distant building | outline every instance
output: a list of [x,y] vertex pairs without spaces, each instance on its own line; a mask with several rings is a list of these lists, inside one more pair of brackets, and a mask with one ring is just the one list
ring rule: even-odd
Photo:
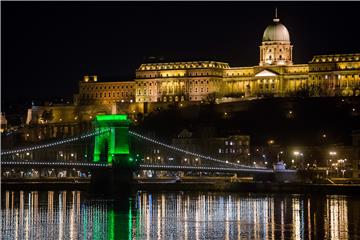
[[[201,154],[205,156],[210,156],[217,159],[234,163],[242,164],[251,165],[250,160],[250,136],[246,135],[233,135],[226,137],[211,137],[193,136],[193,133],[185,129],[179,133],[178,137],[172,139],[172,146],[191,152]],[[180,160],[181,164],[197,165],[201,164],[202,158],[189,155],[185,155]],[[208,163],[210,161],[205,161]]]
[[[290,40],[290,35],[286,27],[281,22],[276,15],[272,23],[264,31],[260,47],[259,66],[239,67],[230,67],[228,63],[212,61],[171,62],[165,63],[143,63],[136,71],[136,78],[132,81],[101,82],[96,76],[85,76],[79,87],[79,104],[101,104],[108,105],[126,103],[133,105],[137,104],[212,101],[226,97],[245,98],[259,96],[271,96],[278,97],[299,95],[306,96],[360,96],[360,53],[348,54],[315,55],[308,64],[293,64],[293,46]],[[147,111],[145,107],[140,111]]]
[[[100,113],[117,113],[128,114],[130,119],[136,122],[140,115],[148,113],[174,103],[180,106],[185,106],[202,102],[230,102],[254,97],[269,96],[279,97],[296,96],[360,96],[360,53],[350,54],[316,55],[306,64],[293,64],[293,48],[287,28],[280,21],[276,15],[272,23],[265,29],[260,47],[259,66],[239,67],[231,67],[228,63],[213,61],[172,62],[164,63],[144,63],[136,70],[135,79],[129,79],[125,81],[121,79],[102,79],[97,76],[85,76],[79,83],[79,93],[74,95],[74,105],[65,107],[56,105],[48,106],[34,106],[28,113],[27,124],[57,124],[64,124],[69,122],[90,121],[93,116]],[[48,116],[47,111],[53,110],[54,119],[50,120],[45,119],[42,115]]]
[[6,132],[7,126],[7,119],[5,118],[5,114],[1,113],[0,124],[1,128],[0,126],[0,131],[2,134],[5,130]]

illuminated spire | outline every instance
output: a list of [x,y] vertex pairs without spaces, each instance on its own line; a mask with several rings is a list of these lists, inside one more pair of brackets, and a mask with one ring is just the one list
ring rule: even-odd
[[275,18],[272,20],[275,22],[279,22],[280,20],[277,15],[277,8],[275,8]]

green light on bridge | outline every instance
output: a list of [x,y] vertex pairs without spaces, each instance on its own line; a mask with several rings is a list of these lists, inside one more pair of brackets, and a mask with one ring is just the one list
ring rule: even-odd
[[130,122],[128,119],[127,115],[121,114],[117,114],[113,115],[97,115],[94,121],[96,131],[103,131],[103,133],[96,136],[95,135],[94,157],[94,162],[105,161],[105,160],[109,163],[116,163],[121,165],[124,164],[129,165],[123,160],[128,159],[128,162],[132,162],[132,158],[129,157],[130,153],[129,146],[129,140],[128,129]]
[[123,114],[114,114],[112,115],[97,115],[96,117],[96,121],[101,122],[105,122],[106,125],[109,121],[128,121],[127,115]]

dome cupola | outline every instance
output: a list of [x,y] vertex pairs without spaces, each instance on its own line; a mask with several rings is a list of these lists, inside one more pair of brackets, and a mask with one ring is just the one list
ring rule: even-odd
[[273,23],[266,28],[264,32],[262,40],[263,42],[268,41],[277,41],[290,42],[290,36],[288,31],[286,27],[282,24],[278,18],[274,18],[276,19],[273,19]]
[[275,9],[275,18],[273,19],[273,23],[268,26],[265,30],[263,34],[262,40],[262,44],[260,47],[260,61],[259,66],[273,65],[292,65],[292,47],[290,40],[290,35],[286,27],[281,23],[277,15],[277,9]]

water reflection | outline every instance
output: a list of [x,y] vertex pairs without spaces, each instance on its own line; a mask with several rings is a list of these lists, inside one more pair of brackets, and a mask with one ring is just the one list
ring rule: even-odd
[[2,194],[1,225],[2,239],[135,239],[306,239],[354,239],[360,236],[360,222],[359,217],[356,213],[359,208],[360,199],[341,196],[324,196],[320,197],[297,195],[236,194],[214,193],[200,194],[174,193],[152,193],[140,192],[133,196],[125,196],[116,201],[89,198],[85,194],[78,191],[19,192],[7,191]]

